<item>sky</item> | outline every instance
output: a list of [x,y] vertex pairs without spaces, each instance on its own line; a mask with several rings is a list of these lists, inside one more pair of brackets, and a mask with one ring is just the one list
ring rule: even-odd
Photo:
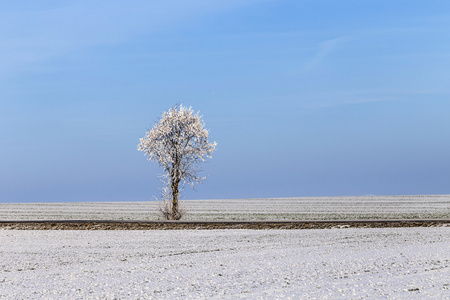
[[219,143],[213,157],[201,166],[207,180],[193,190],[186,185],[182,199],[270,198],[277,197],[383,195],[450,194],[450,2],[441,1],[355,0],[264,0],[188,1],[118,0],[38,1],[0,1],[0,202],[149,201],[159,196],[161,169],[137,150],[138,139],[160,119],[162,112],[179,103],[199,111],[210,133],[210,140]]

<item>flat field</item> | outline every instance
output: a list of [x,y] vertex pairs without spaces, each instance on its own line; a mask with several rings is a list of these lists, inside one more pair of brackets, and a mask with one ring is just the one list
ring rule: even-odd
[[419,228],[322,229],[304,230],[234,230],[118,231],[32,231],[0,230],[0,299],[450,299],[450,227]]
[[[183,220],[324,220],[379,219],[450,219],[450,195],[417,195],[415,196],[368,196],[346,197],[314,197],[263,199],[235,199],[213,200],[190,200],[182,201],[182,205],[187,212]],[[146,202],[96,202],[88,203],[84,202],[74,203],[26,203],[16,204],[12,203],[0,204],[0,220],[158,220],[158,208],[159,202],[153,201]]]
[[[217,230],[121,230],[114,231],[0,230],[0,299],[450,299],[450,226],[437,227],[387,228],[348,228],[289,230],[253,230],[239,229]],[[450,218],[450,195],[432,196],[350,197],[270,199],[212,200],[193,200],[184,202],[188,220],[246,220],[375,219]],[[90,220],[157,220],[157,202],[87,203],[0,204],[0,220],[41,220],[45,219]]]

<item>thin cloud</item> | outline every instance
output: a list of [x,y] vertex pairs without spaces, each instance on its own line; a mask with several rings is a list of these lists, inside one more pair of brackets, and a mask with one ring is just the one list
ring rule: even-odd
[[347,36],[344,36],[340,37],[324,41],[319,44],[319,49],[317,53],[308,61],[302,69],[303,73],[304,72],[311,70],[322,63],[325,59],[328,56],[341,44],[350,40],[351,39]]
[[0,14],[0,78],[5,78],[30,68],[32,64],[48,60],[54,57],[66,55],[71,52],[98,46],[124,42],[137,37],[159,31],[166,28],[179,26],[189,20],[205,15],[217,13],[256,3],[257,0],[216,2],[201,0],[185,2],[180,0],[172,1],[140,1],[82,1],[69,5],[40,9],[27,10],[21,6]]
[[342,106],[355,105],[369,104],[370,103],[385,102],[398,101],[403,100],[402,98],[392,97],[386,96],[388,97],[365,97],[343,100],[338,100],[327,102],[316,102],[308,105],[309,108],[319,109],[326,108]]

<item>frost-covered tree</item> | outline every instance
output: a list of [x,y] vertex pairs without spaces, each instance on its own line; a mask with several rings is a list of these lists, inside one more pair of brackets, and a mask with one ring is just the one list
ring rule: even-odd
[[138,150],[144,152],[149,156],[148,160],[157,162],[164,170],[163,177],[165,185],[163,189],[163,200],[165,200],[165,205],[162,211],[166,219],[173,220],[181,219],[182,213],[179,206],[180,191],[186,182],[193,187],[195,183],[200,183],[206,178],[198,176],[199,170],[198,165],[210,157],[216,146],[216,142],[212,143],[208,141],[209,132],[205,127],[201,116],[193,111],[191,107],[188,108],[182,105],[176,105],[162,114],[161,118],[154,126],[151,130],[147,131],[145,137],[140,139],[138,146]]

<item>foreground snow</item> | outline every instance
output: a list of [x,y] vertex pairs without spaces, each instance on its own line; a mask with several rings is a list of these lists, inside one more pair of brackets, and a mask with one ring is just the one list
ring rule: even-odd
[[299,299],[373,299],[385,298],[406,299],[450,299],[450,227],[432,228],[335,229],[315,230],[285,230],[147,231],[0,231],[0,299],[84,299],[215,298],[234,299],[238,298]]

